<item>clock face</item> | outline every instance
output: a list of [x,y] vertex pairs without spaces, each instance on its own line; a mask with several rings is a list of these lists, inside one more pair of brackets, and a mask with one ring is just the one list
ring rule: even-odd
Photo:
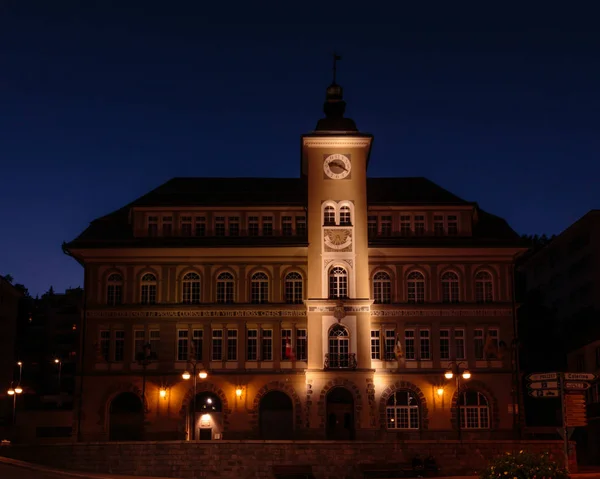
[[323,167],[325,173],[329,178],[334,179],[342,179],[346,178],[350,174],[351,168],[351,163],[348,157],[344,155],[340,154],[332,154],[325,159]]

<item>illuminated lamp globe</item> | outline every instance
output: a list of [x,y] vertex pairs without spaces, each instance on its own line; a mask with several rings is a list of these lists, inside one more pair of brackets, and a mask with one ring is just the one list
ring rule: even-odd
[[206,379],[208,375],[206,371],[201,371],[199,374],[200,379]]
[[445,375],[444,375],[446,379],[451,379],[453,378],[453,374],[452,371],[448,370],[449,371],[446,371]]
[[242,392],[243,392],[241,387],[240,387],[236,388],[236,389],[235,393],[238,398],[242,396]]
[[167,392],[165,388],[161,388],[159,392],[159,394],[161,398],[165,398]]
[[444,393],[444,389],[440,387],[440,388],[437,389],[437,392],[438,396],[442,396]]
[[188,371],[186,371],[182,374],[182,378],[185,380],[186,380],[190,379],[191,375]]
[[10,388],[7,392],[9,396],[10,395],[11,396],[15,394],[15,390],[11,388],[11,390]]
[[466,370],[462,373],[462,377],[465,379],[470,379],[471,377],[471,373],[467,370]]
[[24,391],[23,390],[20,386],[17,386],[14,390],[14,391],[16,394],[20,394]]

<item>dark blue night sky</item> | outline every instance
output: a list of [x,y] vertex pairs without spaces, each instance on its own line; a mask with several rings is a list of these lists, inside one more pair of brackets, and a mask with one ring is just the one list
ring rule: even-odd
[[298,176],[300,135],[313,129],[320,115],[326,87],[331,81],[331,54],[335,50],[343,56],[338,72],[351,115],[361,130],[375,134],[370,176],[426,176],[458,195],[506,219],[520,233],[558,233],[590,209],[600,207],[600,54],[600,37],[592,10],[555,10],[546,2],[497,2],[501,8],[477,7],[465,2],[411,2],[421,7],[390,7],[398,2],[255,2],[222,2],[222,7],[206,7],[217,2],[129,1],[37,2],[23,0],[0,3],[0,274],[11,274],[35,294],[82,284],[82,267],[61,252],[61,241],[74,239],[90,221],[119,207],[175,176]]

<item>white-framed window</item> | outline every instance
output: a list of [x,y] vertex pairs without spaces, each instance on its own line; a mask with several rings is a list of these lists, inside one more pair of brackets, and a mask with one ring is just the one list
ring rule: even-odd
[[238,331],[234,329],[227,329],[227,361],[237,361],[237,357]]
[[352,225],[351,214],[350,206],[344,205],[340,207],[340,220],[339,224],[342,226],[348,226]]
[[297,216],[295,217],[296,235],[300,236],[304,236],[307,232],[306,227],[306,216]]
[[350,367],[350,342],[349,333],[346,327],[341,324],[335,324],[329,329],[328,342],[328,364],[330,368],[346,368]]
[[486,345],[485,343],[484,351],[485,359],[490,360],[499,358],[499,330],[495,328],[489,328],[487,331]]
[[223,329],[212,329],[212,346],[211,357],[213,361],[221,361],[223,358]]
[[195,236],[199,237],[203,237],[206,236],[206,217],[204,216],[199,216],[195,217]]
[[480,360],[484,360],[484,333],[483,329],[475,329],[473,339],[474,337],[474,349],[475,359]]
[[450,331],[446,329],[439,331],[439,335],[440,347],[439,345],[440,359],[443,360],[450,360]]
[[379,304],[387,304],[391,303],[391,280],[389,274],[385,272],[380,271],[375,274],[373,278],[373,283],[374,303]]
[[371,358],[375,360],[381,359],[381,347],[380,334],[380,330],[371,330]]
[[171,216],[163,216],[162,219],[162,233],[163,237],[169,237],[173,235],[173,217]]
[[346,270],[342,267],[337,266],[332,268],[329,273],[329,297],[334,299],[339,298],[348,298],[348,275]]
[[476,391],[468,390],[460,394],[461,418],[461,427],[464,429],[489,429],[489,424],[490,412],[487,398],[482,394]]
[[414,430],[419,428],[419,402],[418,398],[414,392],[407,390],[399,390],[390,396],[386,404],[386,408],[387,428],[397,430],[410,429]]
[[256,361],[258,358],[258,329],[247,329],[247,361]]
[[141,329],[134,329],[134,340],[133,349],[134,353],[133,356],[133,360],[135,361],[142,357],[144,351],[144,347],[146,342],[145,330]]
[[492,277],[490,273],[486,271],[479,271],[475,276],[475,298],[476,302],[481,303],[488,303],[493,302],[493,286]]
[[108,276],[107,281],[106,298],[107,304],[113,306],[122,304],[123,294],[123,278],[121,274],[117,273],[113,273]]
[[396,360],[395,348],[396,344],[396,335],[395,330],[385,330],[385,361],[392,361]]
[[259,236],[259,217],[257,216],[249,216],[248,219],[248,236]]
[[269,329],[262,329],[261,357],[261,361],[273,361],[273,331]]
[[407,276],[407,298],[409,303],[424,303],[425,299],[425,277],[421,272],[417,271],[412,271]]
[[332,205],[327,205],[324,209],[324,225],[327,226],[332,226],[336,224],[336,218],[335,209]]
[[442,292],[442,301],[445,303],[455,303],[459,302],[459,278],[456,272],[448,271],[443,274],[441,278]]
[[456,215],[448,215],[446,219],[447,234],[453,236],[457,235],[458,233],[458,219]]
[[410,236],[412,232],[411,225],[411,216],[409,215],[401,215],[400,218],[400,234],[403,236]]
[[444,234],[444,219],[443,215],[434,215],[433,220],[433,232],[435,236],[443,236]]
[[415,341],[415,330],[405,330],[405,360],[416,360]]
[[371,216],[368,216],[368,235],[369,237],[373,237],[377,236],[378,232],[378,220],[377,216],[373,215],[369,215]]
[[195,304],[200,303],[201,295],[201,288],[200,275],[194,272],[189,272],[183,277],[182,284],[182,303],[188,303]]
[[307,330],[302,328],[296,330],[296,360],[301,361],[307,361]]
[[147,273],[142,276],[141,281],[141,304],[156,304],[157,296],[157,280],[155,275],[151,273]]
[[181,216],[180,219],[180,232],[181,236],[185,237],[189,237],[192,236],[192,216]]
[[178,341],[177,342],[177,361],[187,361],[189,358],[189,333],[188,329],[179,329],[177,332]]
[[149,338],[150,354],[154,359],[158,359],[159,355],[160,343],[160,329],[149,329]]
[[158,235],[158,216],[148,216],[147,221],[147,232],[149,237],[157,237]]
[[203,357],[203,329],[192,329],[192,338],[190,355],[194,360],[198,361],[202,361]]
[[253,274],[251,278],[251,303],[258,304],[267,303],[269,299],[269,279],[265,272],[258,272]]
[[113,330],[114,344],[114,362],[121,362],[124,360],[125,330]]
[[457,360],[462,360],[466,359],[465,344],[465,331],[462,329],[454,329],[454,336],[455,358]]
[[216,289],[216,299],[217,303],[234,303],[234,278],[232,274],[228,272],[222,272],[217,276]]
[[233,216],[228,218],[228,224],[229,236],[239,236],[240,234],[240,220],[239,216]]
[[100,336],[99,345],[100,353],[103,359],[107,362],[110,360],[110,346],[111,334],[110,330],[100,330],[99,335]]
[[419,331],[420,341],[420,360],[431,360],[432,357],[431,352],[431,344],[430,331],[422,329]]
[[380,217],[380,234],[383,236],[391,236],[392,234],[392,216],[390,215],[384,215]]
[[293,227],[292,216],[283,216],[281,217],[282,227],[282,235],[285,236],[292,236],[293,234]]
[[285,299],[286,303],[293,304],[302,304],[303,300],[303,279],[299,272],[289,272],[285,277]]
[[271,216],[262,216],[262,232],[263,236],[272,236],[273,234],[273,217]]
[[225,236],[226,230],[226,221],[224,216],[215,216],[214,219],[214,230],[215,236]]
[[414,235],[417,236],[424,236],[426,231],[425,226],[425,216],[423,215],[415,215],[414,218]]
[[281,329],[281,359],[285,361],[291,360],[293,358],[292,339],[292,329]]

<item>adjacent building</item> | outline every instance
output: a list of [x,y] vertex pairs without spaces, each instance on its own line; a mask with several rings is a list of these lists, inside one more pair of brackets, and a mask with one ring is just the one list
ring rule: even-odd
[[[77,419],[80,440],[155,439],[291,439],[456,438],[458,433],[479,438],[507,437],[513,435],[516,396],[512,351],[514,332],[512,276],[515,256],[523,251],[518,237],[505,221],[424,178],[369,178],[373,136],[358,130],[353,120],[346,118],[341,86],[334,83],[327,88],[323,117],[312,131],[301,136],[300,170],[297,178],[175,178],[120,209],[93,221],[81,235],[63,247],[85,268],[85,323],[83,329],[82,393]],[[451,380],[444,378],[448,368],[455,373]],[[462,380],[465,369],[472,375]]]

